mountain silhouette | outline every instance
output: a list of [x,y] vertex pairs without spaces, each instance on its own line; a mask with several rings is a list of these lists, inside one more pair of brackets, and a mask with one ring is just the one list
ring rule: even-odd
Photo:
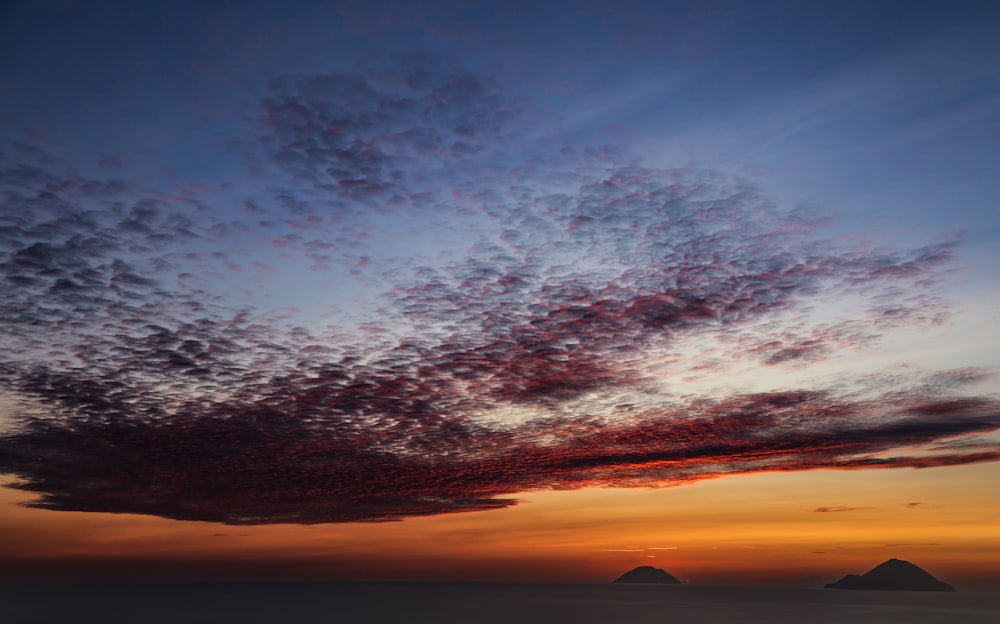
[[648,583],[677,584],[681,583],[677,579],[665,571],[661,569],[650,566],[640,566],[624,574],[615,580],[614,583]]
[[827,584],[825,588],[844,589],[875,590],[939,591],[948,592],[956,591],[951,585],[938,580],[919,567],[909,562],[892,558],[861,576],[851,574],[834,583]]

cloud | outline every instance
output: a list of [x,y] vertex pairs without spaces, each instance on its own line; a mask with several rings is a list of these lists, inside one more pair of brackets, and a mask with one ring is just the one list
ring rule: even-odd
[[865,507],[857,507],[839,506],[834,507],[819,507],[813,510],[815,512],[825,513],[834,512],[845,512],[868,509],[874,508],[869,506]]
[[[780,209],[755,186],[712,171],[646,168],[617,149],[519,147],[529,131],[527,115],[486,78],[438,59],[409,64],[271,81],[254,130],[259,170],[268,183],[258,188],[152,190],[133,180],[85,177],[54,158],[15,144],[0,155],[0,280],[7,284],[0,319],[9,349],[0,362],[0,385],[11,398],[17,418],[0,436],[0,469],[21,479],[16,487],[39,494],[33,505],[50,509],[134,513],[236,524],[372,521],[508,507],[527,491],[552,488],[669,486],[746,472],[938,466],[1000,459],[1000,448],[979,435],[1000,429],[1000,401],[965,391],[987,374],[977,369],[839,379],[828,386],[725,393],[673,392],[664,381],[727,372],[748,359],[774,368],[810,366],[845,350],[861,350],[896,327],[920,327],[948,316],[936,288],[954,261],[957,238],[915,248],[877,248],[822,235],[822,219]],[[858,314],[846,319],[815,319],[812,307],[844,300],[858,301]],[[256,309],[252,292],[272,290],[281,308]],[[357,300],[348,312],[315,300]],[[703,361],[686,357],[692,343],[711,355]]]
[[[751,471],[939,465],[998,459],[1000,451],[987,457],[962,455],[929,458],[911,455],[877,458],[882,451],[911,447],[940,438],[995,429],[1000,407],[994,403],[935,411],[934,418],[923,417],[924,404],[882,402],[872,405],[841,403],[822,396],[755,395],[735,397],[719,402],[699,402],[612,425],[576,420],[533,422],[500,430],[480,426],[458,415],[442,414],[349,384],[348,398],[328,390],[312,394],[304,387],[281,400],[262,401],[254,406],[216,406],[212,413],[140,419],[123,414],[125,402],[112,400],[109,388],[60,393],[51,381],[40,392],[69,411],[101,412],[102,418],[32,419],[21,432],[6,437],[0,451],[0,466],[24,479],[17,487],[42,494],[33,505],[51,509],[143,513],[188,520],[210,520],[235,524],[385,520],[417,515],[499,508],[516,503],[509,495],[549,487],[668,485]],[[413,411],[407,418],[391,417],[390,407]],[[834,507],[816,510],[845,511],[857,508]],[[822,418],[834,412],[841,418]]]
[[301,77],[278,77],[269,83],[269,93],[262,101],[264,114],[259,123],[259,136],[268,151],[268,158],[299,180],[324,190],[344,208],[354,201],[366,206],[383,208],[395,206],[422,207],[421,193],[433,193],[433,186],[425,182],[446,172],[473,171],[498,151],[517,110],[500,96],[496,87],[481,75],[467,71],[446,58],[423,54],[403,65],[371,66],[353,71]]

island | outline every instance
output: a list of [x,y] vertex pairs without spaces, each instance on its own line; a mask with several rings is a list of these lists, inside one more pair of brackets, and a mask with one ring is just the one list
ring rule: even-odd
[[613,583],[649,583],[672,584],[680,584],[680,581],[662,569],[649,566],[640,566],[617,578]]
[[867,590],[929,591],[950,592],[956,591],[952,586],[937,579],[919,567],[907,561],[891,558],[863,575],[849,574],[837,582],[826,584],[825,588],[842,589]]

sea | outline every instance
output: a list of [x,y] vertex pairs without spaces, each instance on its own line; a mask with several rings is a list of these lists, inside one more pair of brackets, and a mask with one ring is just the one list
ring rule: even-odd
[[0,584],[0,621],[5,624],[52,623],[150,624],[169,623],[254,624],[259,623],[386,624],[459,623],[482,624],[685,624],[690,623],[847,624],[1000,624],[1000,592],[905,592],[759,587],[725,587],[698,585],[402,583],[9,583]]

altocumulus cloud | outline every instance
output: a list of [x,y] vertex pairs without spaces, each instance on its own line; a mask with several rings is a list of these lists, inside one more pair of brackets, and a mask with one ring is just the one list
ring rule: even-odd
[[[0,470],[18,476],[17,487],[39,495],[30,505],[52,509],[135,513],[236,524],[371,521],[510,506],[521,492],[547,488],[662,486],[745,472],[938,466],[1000,459],[1000,449],[974,436],[1000,429],[1000,401],[962,391],[983,378],[981,370],[909,373],[819,387],[724,395],[670,392],[661,380],[724,373],[737,362],[802,367],[872,343],[894,328],[934,325],[948,316],[935,287],[952,262],[957,239],[916,248],[874,248],[822,236],[822,219],[776,207],[752,185],[715,172],[646,168],[613,148],[548,147],[528,140],[531,116],[485,77],[439,60],[326,75],[276,78],[267,86],[246,158],[269,183],[257,190],[152,189],[127,178],[89,178],[31,144],[8,144],[0,157],[0,276],[6,289],[0,312],[7,350],[0,364],[0,379],[16,416],[0,438]],[[224,294],[231,282],[262,288],[288,257],[308,269],[298,278],[309,291],[349,282],[370,295],[365,309],[318,322],[290,300],[286,309],[266,312]],[[816,320],[808,309],[833,298],[857,300],[859,313],[850,319]],[[717,356],[696,363],[684,355],[691,344],[713,345]],[[386,250],[385,232],[415,246]]]

